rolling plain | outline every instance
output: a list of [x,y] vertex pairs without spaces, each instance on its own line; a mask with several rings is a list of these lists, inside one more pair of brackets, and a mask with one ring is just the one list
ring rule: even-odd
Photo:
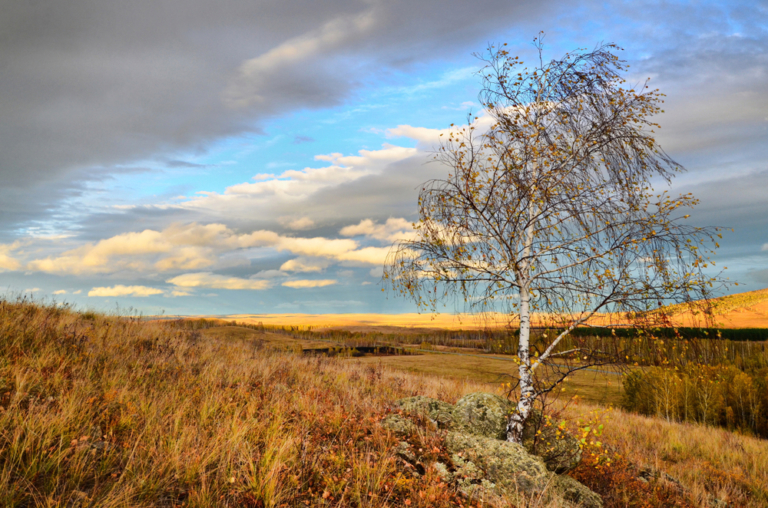
[[[157,320],[105,315],[21,300],[0,302],[0,503],[4,506],[276,506],[446,506],[479,506],[442,481],[435,471],[411,474],[395,451],[399,439],[379,423],[395,410],[395,400],[421,394],[454,404],[464,394],[481,391],[505,395],[515,366],[510,355],[487,350],[476,333],[430,327],[402,327],[403,322],[346,322],[347,330],[329,323],[287,322],[276,324],[240,319]],[[582,463],[568,474],[599,494],[606,507],[767,506],[768,498],[768,441],[745,425],[723,423],[709,417],[685,421],[678,415],[642,414],[626,409],[625,376],[657,372],[652,364],[582,372],[570,379],[549,409],[569,433],[584,437]],[[441,431],[426,429],[406,437],[408,444],[433,461],[451,461]],[[760,316],[763,294],[732,297],[726,316]],[[765,342],[755,342],[737,352],[761,362],[765,359]],[[525,501],[530,507],[568,507],[569,502],[539,496]]]

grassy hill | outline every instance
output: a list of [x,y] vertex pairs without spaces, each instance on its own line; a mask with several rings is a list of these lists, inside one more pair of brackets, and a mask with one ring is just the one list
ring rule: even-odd
[[[453,402],[467,392],[488,390],[488,386],[446,377],[421,375],[354,359],[311,357],[285,351],[279,337],[233,329],[187,330],[171,322],[149,322],[132,318],[110,317],[21,301],[0,301],[0,505],[22,507],[279,506],[440,507],[471,505],[429,468],[418,475],[406,468],[394,452],[399,439],[378,424],[399,397],[422,394]],[[702,426],[678,424],[581,404],[572,405],[563,412],[573,433],[593,421],[606,424],[601,443],[588,445],[584,462],[571,474],[602,495],[608,506],[701,506],[719,500],[739,506],[764,506],[768,501],[768,448],[765,441]],[[409,443],[427,459],[451,463],[439,431],[423,431],[409,436]],[[567,506],[533,499],[528,506]],[[597,457],[609,457],[612,463],[597,462]]]
[[[768,328],[768,289],[745,292],[716,298],[709,301],[713,306],[713,317],[716,325],[722,328]],[[666,306],[666,311],[672,316],[673,322],[681,326],[689,326],[696,323],[696,319],[691,314],[687,307],[682,305]]]
[[[438,330],[446,330],[494,328],[503,328],[507,325],[508,317],[501,314],[487,313],[480,319],[473,315],[444,313],[436,315],[411,313],[390,315],[382,314],[263,314],[259,315],[243,314],[228,316],[224,319],[253,324],[262,323],[267,326],[295,326],[317,330],[330,329],[339,329],[357,332],[406,333],[410,331],[426,332]],[[768,289],[763,289],[720,297],[712,300],[715,308],[715,320],[721,328],[768,328]],[[683,305],[674,305],[665,307],[666,312],[674,317],[674,322],[679,326],[701,326],[700,320],[694,319]],[[599,316],[592,320],[596,324],[600,324],[602,318]],[[605,318],[612,321],[615,317]]]

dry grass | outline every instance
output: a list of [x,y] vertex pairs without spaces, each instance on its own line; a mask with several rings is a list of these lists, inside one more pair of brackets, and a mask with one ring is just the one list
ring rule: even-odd
[[[383,365],[417,374],[423,374],[486,385],[484,390],[495,390],[503,383],[511,382],[510,374],[515,374],[516,365],[512,362],[492,358],[499,355],[472,355],[425,354],[409,356],[372,357],[360,358],[361,362],[373,365]],[[616,406],[620,405],[622,394],[621,376],[590,371],[580,371],[571,375],[563,385],[564,390],[563,395],[568,398],[577,395],[585,401],[606,406],[612,405]]]
[[[370,507],[399,506],[455,506],[468,504],[429,467],[417,478],[393,453],[398,440],[378,423],[395,399],[419,393],[453,400],[478,387],[450,379],[428,378],[336,359],[312,358],[263,348],[260,341],[209,338],[162,323],[73,313],[65,309],[8,301],[0,305],[0,505],[21,507],[86,506],[110,507],[179,506],[198,507],[347,506]],[[410,436],[410,444],[424,450],[424,460],[449,460],[440,434],[426,431]],[[556,508],[562,504],[533,502],[532,506]]]
[[251,324],[261,323],[267,326],[296,326],[315,329],[354,329],[358,331],[375,331],[382,327],[397,329],[398,333],[412,329],[427,331],[439,329],[474,329],[483,328],[487,322],[477,320],[474,315],[455,315],[450,313],[435,315],[415,313],[389,314],[361,313],[357,314],[262,314],[258,315],[244,314],[227,316],[226,319]]
[[[392,453],[397,440],[377,423],[396,399],[418,393],[454,402],[465,393],[489,388],[471,380],[411,373],[389,366],[344,359],[309,358],[263,347],[268,340],[231,330],[207,336],[174,328],[171,324],[101,316],[19,302],[0,303],[0,505],[25,507],[232,506],[467,506],[467,502],[428,469],[417,478]],[[714,429],[672,423],[611,411],[603,440],[625,458],[623,469],[587,461],[574,474],[607,498],[607,506],[695,506],[713,494],[742,506],[764,506],[768,466],[765,442]],[[632,481],[635,465],[650,464],[678,477],[690,494],[681,494],[653,479],[648,486]],[[425,449],[425,458],[448,461],[440,433],[422,431],[409,438],[412,445]],[[587,418],[597,407],[582,405],[569,408],[574,420]],[[556,508],[563,503],[532,501],[528,506]]]
[[[406,333],[410,330],[425,332],[432,330],[446,330],[496,328],[503,328],[508,324],[509,315],[487,312],[481,320],[471,314],[460,314],[444,313],[435,315],[414,313],[394,314],[361,314],[243,314],[227,316],[226,319],[252,324],[262,323],[266,325],[310,327],[315,330],[332,329],[330,328],[361,332]],[[717,326],[724,328],[768,328],[768,289],[765,289],[714,298]],[[674,315],[673,322],[678,326],[702,326],[701,319],[692,316],[679,305],[666,307]],[[598,315],[589,321],[594,325],[618,321],[616,316]],[[534,323],[538,319],[534,316]]]
[[[698,424],[675,423],[656,418],[646,417],[617,410],[610,410],[605,417],[605,431],[601,439],[624,460],[638,467],[646,466],[656,471],[666,473],[680,482],[694,506],[716,505],[715,500],[722,502],[721,506],[768,507],[768,441]],[[574,419],[582,418],[594,409],[588,406],[572,407],[566,411]]]
[[[568,387],[565,394],[573,394],[582,386],[581,402],[569,403],[563,414],[571,423],[572,431],[577,432],[579,420],[585,425],[598,420],[604,424],[604,433],[599,438],[603,451],[595,456],[613,458],[613,467],[600,466],[587,455],[584,462],[573,475],[603,496],[607,506],[663,507],[668,506],[719,506],[759,507],[768,506],[768,441],[704,425],[670,422],[657,418],[646,417],[599,405],[594,402],[601,391],[608,393],[613,400],[620,396],[620,388],[605,376],[588,374]],[[347,361],[375,365],[384,365],[390,369],[435,376],[467,382],[467,388],[475,389],[475,383],[485,383],[485,391],[493,390],[500,374],[509,370],[509,362],[487,360],[482,358],[453,357],[446,355],[425,355],[409,357],[362,358]],[[638,480],[639,471],[645,467],[656,472],[658,477],[648,483]],[[664,478],[664,473],[679,481],[682,488]],[[565,396],[561,401],[572,400]]]
[[268,332],[262,332],[247,328],[235,326],[223,326],[208,329],[203,332],[207,338],[226,340],[230,340],[249,341],[280,349],[293,351],[299,348],[305,349],[326,348],[330,346],[328,341],[302,339],[293,338],[282,334]]

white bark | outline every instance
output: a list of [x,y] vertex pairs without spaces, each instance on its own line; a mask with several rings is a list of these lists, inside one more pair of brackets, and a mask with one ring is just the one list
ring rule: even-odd
[[520,330],[518,350],[520,388],[521,392],[516,411],[510,418],[507,425],[507,440],[513,442],[522,444],[523,428],[532,408],[536,396],[530,359],[530,333],[531,317],[529,285],[531,281],[532,263],[531,258],[535,224],[534,217],[535,211],[532,197],[528,207],[528,214],[529,222],[527,227],[523,252],[523,260],[518,277],[520,284]]
[[517,411],[510,418],[507,425],[507,440],[513,442],[522,444],[522,439],[524,424],[531,412],[536,395],[533,382],[533,373],[531,369],[530,358],[530,294],[526,284],[520,290],[520,333],[518,351],[518,356],[520,361],[519,374],[521,394],[517,406]]

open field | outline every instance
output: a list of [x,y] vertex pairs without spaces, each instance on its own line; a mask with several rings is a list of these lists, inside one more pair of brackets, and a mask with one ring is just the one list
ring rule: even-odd
[[[265,325],[311,327],[316,330],[333,328],[361,332],[378,331],[382,333],[402,333],[413,329],[427,331],[440,329],[455,330],[463,329],[504,328],[508,322],[505,315],[489,313],[482,320],[470,314],[454,314],[446,313],[434,315],[413,313],[395,314],[370,314],[242,314],[216,317],[251,324],[263,323]],[[723,328],[768,328],[768,288],[713,299],[716,325]],[[700,319],[695,319],[687,312],[677,312],[677,306],[668,308],[673,315],[672,322],[678,326],[701,326]],[[597,325],[615,321],[615,317],[598,315],[591,321]]]
[[[415,352],[417,345],[406,345],[402,348],[415,354],[396,356],[367,356],[358,360],[366,364],[390,367],[418,374],[425,374],[478,383],[486,384],[495,389],[502,384],[510,381],[510,373],[514,373],[516,368],[511,356],[504,359],[503,355],[487,355],[476,349],[436,347],[434,353],[421,350]],[[582,371],[574,373],[565,383],[561,398],[568,399],[576,395],[586,401],[606,405],[618,406],[622,400],[621,377],[617,371],[599,372],[595,369],[591,371]],[[341,342],[317,341],[297,339],[282,333],[264,332],[237,326],[223,326],[205,330],[205,336],[218,339],[255,341],[262,344],[289,351],[320,349],[331,347],[345,347]]]
[[[321,506],[396,507],[466,506],[466,502],[430,469],[418,477],[407,472],[393,451],[399,439],[378,425],[398,398],[419,394],[453,403],[465,393],[494,390],[495,379],[475,379],[470,373],[472,364],[455,363],[447,370],[450,355],[394,357],[332,358],[299,355],[297,349],[327,344],[323,341],[304,342],[287,336],[238,327],[187,330],[168,323],[76,313],[65,308],[45,307],[23,302],[1,302],[0,307],[0,506],[130,507]],[[582,400],[561,412],[572,432],[600,422],[606,427],[599,443],[587,444],[584,462],[571,474],[602,496],[608,508],[628,507],[766,506],[768,502],[768,442],[699,424],[682,424],[602,408]],[[450,461],[440,431],[423,431],[408,437],[410,443],[427,451],[432,460]],[[555,499],[547,503],[531,499],[531,508],[564,508],[568,505]],[[596,463],[592,453],[613,458],[610,465]],[[503,371],[507,363],[499,359],[490,370]],[[424,366],[402,364],[419,360]]]
[[[768,289],[759,290],[721,297],[713,300],[714,306],[714,320],[717,326],[723,328],[768,328]],[[672,319],[674,323],[680,326],[688,326],[697,322],[688,310],[680,313],[675,313]]]
[[[316,330],[333,328],[364,332],[373,331],[379,331],[383,333],[394,332],[400,333],[412,329],[427,331],[441,329],[475,329],[482,328],[489,323],[478,321],[474,316],[468,315],[441,314],[437,315],[410,313],[402,314],[285,314],[233,315],[224,317],[223,319],[252,324],[262,323],[266,325],[311,327]],[[490,326],[498,326],[495,322]]]
[[[478,356],[466,356],[425,353],[421,355],[401,356],[366,357],[354,360],[371,365],[380,365],[412,373],[443,377],[461,381],[487,384],[492,390],[511,380],[510,373],[515,374],[517,367],[513,362]],[[588,402],[595,404],[620,406],[622,394],[621,376],[591,371],[580,371],[570,376],[563,386],[564,390],[559,395],[561,400],[569,400],[575,395]]]
[[261,332],[249,328],[234,326],[223,326],[205,330],[205,337],[222,340],[250,341],[262,345],[271,346],[286,350],[322,348],[328,347],[329,343],[325,341],[318,340],[298,339],[277,333],[269,332]]

